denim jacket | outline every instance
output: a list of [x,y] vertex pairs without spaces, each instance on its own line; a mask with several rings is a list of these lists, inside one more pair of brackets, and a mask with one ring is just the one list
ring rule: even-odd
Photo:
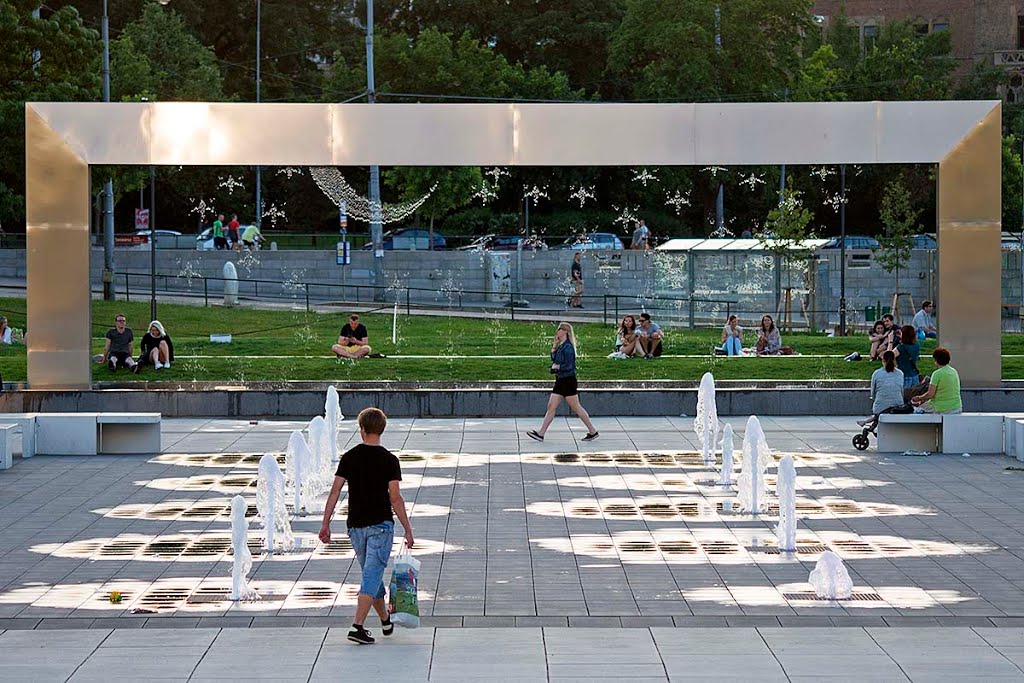
[[552,363],[556,364],[560,367],[557,371],[557,377],[562,378],[571,377],[576,375],[576,354],[573,345],[566,340],[554,350],[551,354]]

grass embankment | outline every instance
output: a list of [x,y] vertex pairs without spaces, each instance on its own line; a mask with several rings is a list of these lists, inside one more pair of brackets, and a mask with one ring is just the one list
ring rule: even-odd
[[[372,347],[390,358],[350,361],[327,358],[346,313],[322,314],[297,311],[208,308],[161,303],[158,315],[173,339],[178,358],[170,370],[147,370],[137,376],[122,370],[114,374],[98,364],[94,369],[94,380],[203,380],[226,381],[343,380],[456,381],[549,380],[547,355],[554,326],[550,323],[426,316],[399,316],[397,344],[391,344],[391,314],[364,314]],[[724,358],[709,355],[720,334],[717,330],[668,330],[666,354],[701,354],[700,358],[677,358],[614,360],[605,358],[612,350],[613,329],[603,324],[576,325],[580,349],[579,372],[580,380],[695,380],[710,369],[718,379],[824,380],[869,378],[876,365],[870,362],[848,363],[841,358],[853,350],[867,351],[866,336],[830,339],[819,335],[793,334],[784,337],[803,356],[779,358]],[[102,351],[103,337],[117,312],[125,312],[136,335],[136,350],[149,321],[149,304],[94,301],[93,306],[93,352]],[[0,372],[6,382],[26,380],[26,348],[0,346]],[[13,327],[25,327],[24,299],[0,299],[0,314],[7,315]],[[1024,379],[1024,358],[1003,357],[1003,378]],[[1024,355],[1024,335],[1003,335],[1003,354]],[[209,343],[210,333],[232,333],[231,345]],[[923,371],[931,370],[930,359],[922,359]],[[393,356],[443,356],[439,358],[402,358]],[[496,355],[527,358],[487,358]],[[924,350],[929,351],[935,342],[928,342]]]

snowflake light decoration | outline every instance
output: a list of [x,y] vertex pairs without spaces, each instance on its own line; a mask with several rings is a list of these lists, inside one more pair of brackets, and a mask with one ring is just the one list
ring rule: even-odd
[[587,200],[596,198],[593,186],[587,187],[581,185],[577,187],[571,187],[571,192],[569,196],[570,198],[578,201],[582,209]]
[[207,214],[212,214],[216,212],[211,199],[208,204],[206,199],[200,199],[197,203],[194,197],[189,199],[192,206],[189,213],[199,216],[200,220],[203,220]]
[[278,208],[275,203],[273,204],[263,212],[263,217],[269,219],[273,227],[276,227],[278,219],[282,220],[282,221],[286,219],[286,215],[283,208]]
[[835,174],[837,172],[835,170],[827,166],[822,166],[817,168],[811,169],[810,176],[819,178],[819,180],[824,181],[829,177]]
[[702,172],[706,172],[710,173],[713,178],[717,177],[718,173],[724,173],[728,171],[727,167],[713,166],[702,168]]
[[649,182],[657,182],[658,178],[656,174],[649,171],[645,168],[638,172],[634,172],[632,180],[635,182],[642,182],[645,188]]
[[276,175],[285,175],[289,180],[295,175],[302,175],[302,169],[297,167],[283,167],[277,171]]
[[624,227],[628,228],[629,225],[638,221],[639,206],[635,207],[625,206],[621,209],[617,206],[613,205],[612,208],[618,215],[613,221],[613,223],[621,223]]
[[524,193],[524,198],[530,197],[535,204],[541,199],[545,199],[549,197],[547,193],[548,186],[546,185],[542,188],[536,185],[535,184],[532,188]]
[[675,209],[676,215],[680,214],[683,207],[691,205],[687,195],[682,194],[678,189],[674,193],[666,196],[665,206],[671,206]]
[[832,209],[833,211],[838,213],[840,206],[849,203],[849,197],[843,197],[841,193],[837,193],[828,197],[827,196],[822,206],[826,206]]
[[501,178],[510,176],[510,172],[503,168],[499,167],[493,167],[483,174],[491,176],[493,185],[497,186]]
[[244,189],[244,184],[241,180],[237,179],[233,176],[230,175],[225,178],[220,179],[219,187],[226,190],[232,195],[238,188]]
[[742,179],[739,184],[747,186],[750,191],[755,191],[758,185],[764,185],[765,181],[763,175],[759,175],[755,173],[751,173],[750,175]]
[[483,204],[486,204],[498,197],[497,186],[484,181],[481,186],[473,196],[473,197],[481,200]]

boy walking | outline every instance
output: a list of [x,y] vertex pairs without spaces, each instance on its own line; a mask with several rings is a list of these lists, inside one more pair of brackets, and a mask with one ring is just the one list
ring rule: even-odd
[[403,527],[405,544],[411,549],[414,545],[414,536],[400,491],[401,471],[398,458],[380,444],[380,437],[386,427],[387,417],[378,408],[366,408],[359,413],[358,420],[362,442],[342,455],[326,505],[319,537],[322,542],[329,543],[331,539],[330,522],[343,487],[348,481],[349,491],[347,527],[349,537],[362,571],[355,618],[347,640],[360,644],[371,644],[376,641],[363,626],[372,604],[381,621],[383,634],[390,637],[395,629],[387,611],[383,578],[390,556],[394,535],[393,509]]

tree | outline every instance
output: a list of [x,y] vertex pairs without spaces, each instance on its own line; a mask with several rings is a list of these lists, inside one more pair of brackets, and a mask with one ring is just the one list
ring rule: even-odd
[[1003,138],[1002,151],[1002,224],[1003,230],[1015,230],[1019,233],[1024,231],[1024,224],[1022,224],[1022,183],[1024,183],[1024,169],[1021,157],[1021,142],[1017,137],[1006,134]]
[[785,269],[787,276],[785,314],[779,324],[787,329],[791,328],[791,298],[792,294],[791,273],[793,265],[805,263],[811,252],[808,241],[816,236],[809,228],[813,217],[813,212],[804,206],[801,197],[802,193],[789,187],[782,193],[781,201],[768,212],[764,230],[756,235],[764,250],[776,256],[776,262]]
[[45,18],[34,18],[31,13],[40,3],[27,0],[0,0],[0,88],[0,223],[8,227],[24,225],[25,147],[25,101],[67,101],[96,99],[99,92],[99,69],[90,68],[98,63],[100,46],[98,33],[84,27],[76,10],[68,6]]
[[390,186],[400,190],[403,201],[415,201],[430,192],[430,196],[417,213],[425,213],[429,218],[430,248],[433,248],[435,218],[441,218],[451,211],[464,205],[470,201],[483,182],[483,177],[479,167],[399,167],[385,173],[385,182]]
[[875,258],[887,272],[895,272],[895,294],[899,294],[899,285],[900,269],[910,260],[913,245],[912,236],[920,231],[919,218],[922,210],[914,208],[911,195],[901,179],[897,178],[886,187],[879,207],[879,218],[885,229],[885,234],[877,236],[882,248],[875,251]]
[[157,3],[151,3],[144,7],[141,17],[127,25],[119,37],[111,42],[111,100],[139,99],[144,96],[150,99],[166,101],[221,101],[226,99],[223,90],[223,80],[214,53],[202,45],[178,13]]

